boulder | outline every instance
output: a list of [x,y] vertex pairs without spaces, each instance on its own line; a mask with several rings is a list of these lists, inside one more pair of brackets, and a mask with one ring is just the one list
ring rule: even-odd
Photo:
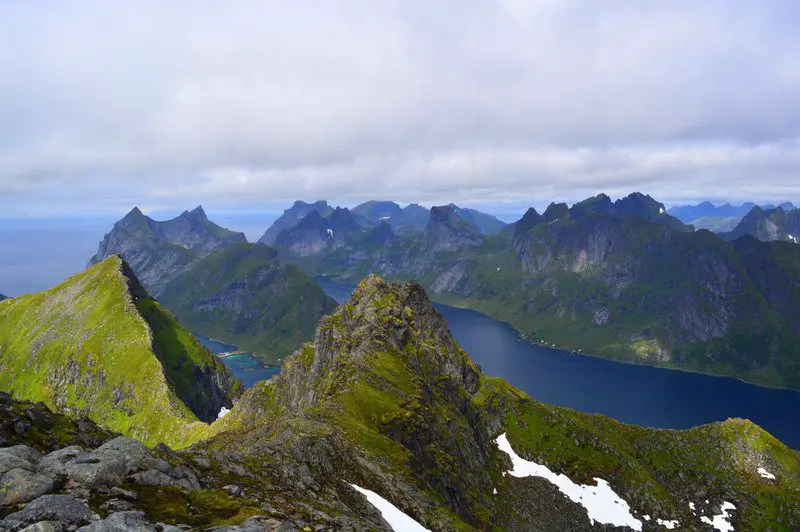
[[105,520],[95,522],[89,525],[79,528],[77,532],[155,532],[159,529],[145,518],[144,512],[138,511],[124,511],[109,515]]
[[138,441],[125,437],[118,437],[105,443],[90,453],[91,456],[100,460],[111,460],[122,461],[127,467],[126,475],[140,471],[147,470],[155,470],[165,473],[169,473],[171,467],[169,463],[162,459],[155,457],[149,449]]
[[122,486],[127,469],[126,461],[118,455],[98,455],[86,452],[80,447],[74,446],[62,449],[49,454],[41,459],[38,468],[39,472],[59,478],[72,483],[78,487],[94,489]]
[[28,525],[45,521],[57,521],[67,528],[88,525],[100,518],[89,508],[87,504],[65,495],[45,495],[29,503],[20,511],[10,514],[2,521],[0,525],[12,530],[19,530]]
[[36,450],[31,447],[24,445],[14,445],[16,446],[7,447],[0,449],[0,454],[15,456],[30,463],[36,463],[41,459],[42,455]]
[[29,462],[17,456],[9,454],[4,454],[0,449],[0,477],[13,469],[25,469],[31,471],[35,470],[35,467]]
[[41,521],[43,522],[36,523],[25,528],[20,532],[63,532],[64,528],[61,523],[53,521]]
[[52,478],[35,473],[27,469],[13,469],[4,474],[0,482],[0,506],[9,506],[29,502],[50,492],[55,488],[55,484]]

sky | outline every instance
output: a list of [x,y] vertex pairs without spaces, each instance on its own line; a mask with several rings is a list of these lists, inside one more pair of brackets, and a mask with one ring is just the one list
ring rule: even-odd
[[637,189],[671,205],[705,200],[720,201],[800,201],[800,31],[800,3],[794,1],[678,0],[653,1],[491,0],[482,1],[348,0],[281,2],[239,0],[235,2],[193,1],[0,2],[0,219],[92,214],[118,216],[138,204],[146,213],[177,212],[202,204],[212,213],[279,212],[295,199],[328,199],[343,206],[374,198],[434,205],[453,202],[503,214],[556,200],[576,201],[603,191],[616,198]]

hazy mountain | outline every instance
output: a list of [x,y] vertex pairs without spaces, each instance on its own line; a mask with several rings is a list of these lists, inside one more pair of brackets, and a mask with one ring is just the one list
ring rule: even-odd
[[290,229],[296,225],[311,212],[317,212],[323,217],[328,217],[334,209],[328,205],[327,201],[322,200],[312,203],[308,203],[301,201],[297,201],[288,209],[268,228],[264,234],[258,241],[263,244],[272,245],[276,243],[278,235],[285,230]]
[[[716,232],[722,232],[731,231],[742,219],[747,214],[757,205],[751,202],[747,202],[737,206],[727,203],[717,206],[707,201],[694,205],[675,206],[669,209],[668,213],[685,223],[692,225],[697,229],[706,229]],[[786,210],[795,209],[789,201],[779,205]],[[760,207],[767,210],[776,207],[770,204],[765,204]]]
[[165,221],[156,221],[146,216],[137,208],[132,209],[127,215],[115,224],[111,232],[107,234],[101,242],[96,255],[90,259],[90,264],[95,264],[114,254],[121,254],[131,266],[141,281],[156,296],[166,283],[196,258],[204,256],[212,251],[238,243],[246,242],[245,234],[229,231],[209,221],[201,206],[190,212],[186,211],[176,218]]
[[781,240],[800,244],[800,209],[787,210],[782,207],[766,210],[759,207],[754,207],[731,232],[726,234],[725,237],[732,240],[745,235],[749,235],[763,241]]
[[112,256],[44,292],[7,300],[0,303],[0,390],[12,392],[17,398],[43,402],[51,407],[85,415],[102,425],[152,444],[163,441],[173,445],[186,442],[207,430],[206,422],[214,421],[222,407],[231,407],[238,384],[220,362],[182,327],[170,313],[148,295],[126,263],[117,256]]

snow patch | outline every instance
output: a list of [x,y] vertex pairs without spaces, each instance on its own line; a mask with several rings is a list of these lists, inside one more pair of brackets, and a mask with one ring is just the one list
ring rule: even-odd
[[759,475],[763,478],[771,480],[775,480],[776,479],[775,475],[771,473],[764,468],[763,467],[759,467],[757,471]]
[[665,209],[662,207],[660,207],[659,212],[659,214],[665,214]]
[[642,516],[644,520],[649,522],[651,519],[649,515],[644,515]]
[[374,492],[360,487],[354,484],[349,484],[356,490],[366,497],[366,498],[374,507],[378,509],[385,521],[397,532],[410,532],[425,531],[430,532],[429,529],[424,528],[421,524],[400,510],[390,502]]
[[379,220],[383,221],[385,220],[389,220],[390,218],[390,216],[382,216],[384,217],[380,217]]
[[676,529],[679,525],[679,521],[677,520],[668,520],[656,519],[657,524],[664,527],[668,529]]
[[496,488],[494,488],[493,491],[493,495],[497,495],[497,493],[498,493]]
[[691,502],[688,503],[690,509],[694,514],[696,510],[695,503]]
[[499,265],[496,270],[496,271],[500,271],[501,267]]
[[222,418],[230,412],[230,409],[227,408],[223,406],[218,414],[218,419]]
[[717,530],[721,532],[733,532],[734,528],[728,520],[730,516],[729,510],[736,510],[736,506],[729,502],[723,502],[721,509],[721,514],[716,515],[711,518],[704,516],[701,517],[701,521],[710,525]]
[[328,236],[328,237],[333,238],[334,234],[334,232],[331,228],[327,228],[326,232]]
[[631,515],[629,504],[614,492],[605,480],[596,477],[597,486],[580,485],[573,482],[565,474],[556,474],[543,465],[523,459],[515,453],[505,433],[496,438],[496,442],[500,450],[508,454],[511,458],[513,469],[507,473],[515,477],[535,476],[544,478],[552,483],[571,500],[585,507],[592,526],[596,521],[602,524],[611,524],[615,526],[627,526],[637,531],[642,531],[642,522]]

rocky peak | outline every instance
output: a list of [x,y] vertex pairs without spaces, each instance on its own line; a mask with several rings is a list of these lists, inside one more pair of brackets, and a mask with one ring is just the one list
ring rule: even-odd
[[203,222],[208,222],[209,220],[202,206],[199,206],[191,211],[184,211],[181,215],[181,217],[187,219],[202,223]]
[[570,218],[570,211],[568,205],[565,203],[551,203],[547,208],[541,218],[542,221],[549,223],[566,220]]
[[478,228],[464,221],[451,206],[431,207],[429,222],[424,231],[423,237],[427,249],[435,252],[444,251],[453,251],[460,248],[480,245],[483,241]]
[[608,195],[602,193],[598,195],[587,199],[575,204],[570,211],[572,219],[578,220],[593,214],[609,214],[615,209]]
[[521,234],[526,232],[533,228],[541,219],[541,215],[537,212],[535,208],[532,207],[528,209],[520,220],[515,223],[515,235]]
[[440,379],[447,378],[466,394],[473,394],[477,389],[480,370],[461,349],[450,334],[446,320],[433,306],[422,286],[414,282],[389,284],[379,277],[372,275],[361,282],[354,291],[350,300],[320,322],[313,345],[308,345],[297,352],[276,379],[281,392],[277,394],[291,411],[313,406],[325,397],[347,390],[352,379],[380,379],[396,391],[406,386],[405,382],[386,380],[382,365],[388,363],[378,352],[396,359],[392,366],[402,365],[406,369],[394,377],[407,373],[415,376],[426,386],[435,386]]
[[651,219],[663,218],[666,212],[665,207],[662,203],[658,202],[650,196],[635,192],[627,196],[614,202],[614,211],[620,215],[631,215]]

